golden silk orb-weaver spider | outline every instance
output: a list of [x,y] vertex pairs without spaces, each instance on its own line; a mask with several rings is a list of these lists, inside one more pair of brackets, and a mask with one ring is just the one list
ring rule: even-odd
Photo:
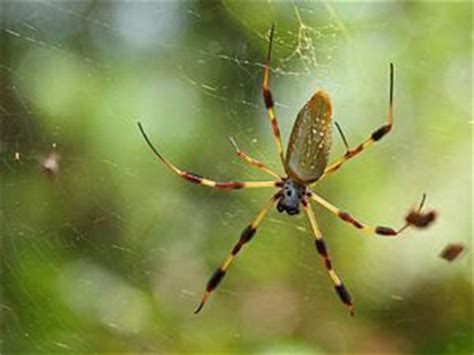
[[263,163],[249,156],[238,148],[235,141],[230,138],[237,155],[249,164],[273,176],[277,180],[265,181],[215,181],[187,171],[181,170],[161,154],[153,145],[139,122],[138,126],[149,147],[160,160],[177,175],[192,183],[220,189],[273,188],[277,190],[253,220],[242,232],[239,239],[223,262],[210,277],[200,303],[194,313],[199,313],[211,294],[221,282],[231,264],[243,246],[250,242],[267,213],[275,204],[278,211],[293,215],[298,214],[302,206],[314,235],[315,246],[339,297],[353,316],[354,308],[352,298],[333,267],[328,251],[309,200],[315,201],[347,223],[362,231],[389,237],[397,236],[409,226],[426,227],[435,219],[435,213],[431,211],[422,215],[421,210],[425,200],[425,194],[417,209],[410,212],[403,227],[397,230],[389,227],[367,225],[357,220],[350,214],[339,209],[311,190],[310,185],[322,179],[336,171],[346,162],[383,137],[391,130],[393,123],[393,101],[394,67],[390,63],[390,74],[389,107],[387,122],[375,131],[362,143],[353,148],[349,147],[340,127],[336,124],[346,147],[346,154],[328,166],[329,153],[331,145],[332,123],[332,107],[328,93],[318,90],[303,107],[298,114],[291,133],[286,154],[284,152],[273,101],[269,85],[270,67],[270,58],[273,40],[274,26],[270,30],[269,42],[263,76],[263,96],[278,151],[286,176],[280,176]]

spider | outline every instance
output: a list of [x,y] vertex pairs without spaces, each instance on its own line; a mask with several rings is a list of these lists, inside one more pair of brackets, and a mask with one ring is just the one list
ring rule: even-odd
[[309,201],[315,201],[347,223],[362,231],[389,237],[396,237],[409,226],[425,227],[433,221],[435,216],[433,211],[427,214],[420,213],[426,197],[424,194],[418,209],[410,212],[403,227],[397,230],[389,227],[368,225],[359,221],[350,214],[339,209],[311,190],[310,186],[336,171],[345,163],[382,138],[391,131],[393,124],[393,103],[394,65],[390,63],[389,108],[387,122],[375,131],[364,141],[353,148],[349,147],[342,131],[336,122],[337,127],[346,147],[346,154],[328,166],[329,153],[331,145],[332,123],[332,105],[328,94],[321,90],[316,92],[303,107],[298,114],[291,133],[286,155],[284,153],[272,96],[269,85],[270,69],[270,58],[272,49],[274,25],[270,29],[269,41],[263,75],[263,96],[280,160],[287,176],[280,176],[263,163],[249,156],[238,147],[234,140],[230,138],[237,155],[247,163],[276,178],[270,181],[215,181],[187,171],[181,170],[159,152],[151,142],[139,121],[138,128],[149,147],[160,160],[177,175],[192,183],[219,189],[272,188],[278,189],[248,226],[242,232],[239,239],[223,262],[210,277],[200,303],[194,313],[200,312],[211,294],[222,281],[233,261],[244,245],[251,241],[260,225],[269,211],[275,204],[278,212],[285,212],[289,215],[297,215],[303,208],[312,230],[316,249],[341,301],[348,307],[350,314],[354,315],[354,305],[350,295],[334,268],[326,245]]

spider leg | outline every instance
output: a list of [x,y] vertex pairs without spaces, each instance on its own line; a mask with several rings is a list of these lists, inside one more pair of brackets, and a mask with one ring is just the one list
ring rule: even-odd
[[270,67],[270,60],[273,41],[274,28],[274,24],[273,24],[270,31],[269,44],[266,59],[264,66],[263,84],[262,86],[264,102],[268,112],[268,116],[270,121],[278,152],[279,156],[284,167],[286,166],[283,149],[283,145],[276,115],[274,108],[274,103],[270,89],[269,85]]
[[249,156],[238,147],[235,141],[232,137],[229,137],[230,140],[236,152],[236,155],[241,158],[246,162],[251,165],[275,177],[280,180],[282,180],[282,177],[280,176],[267,166],[263,163],[257,160],[252,158]]
[[344,133],[340,125],[337,121],[334,121],[334,123],[343,142],[346,149],[346,155],[348,151],[350,151],[349,145],[346,138]]
[[[435,216],[434,212],[431,212],[426,215],[429,218],[424,225],[417,225],[416,222],[411,222],[407,220],[406,224],[397,230],[389,227],[381,226],[373,226],[362,223],[357,220],[348,213],[339,209],[315,193],[311,191],[308,194],[309,197],[324,207],[344,221],[350,224],[356,228],[362,231],[370,233],[375,234],[381,235],[389,237],[394,237],[399,235],[408,227],[412,225],[423,228],[430,224],[434,220]],[[425,201],[426,195],[424,195],[417,210],[416,214],[420,215],[419,214],[423,206]]]
[[344,163],[360,153],[369,146],[378,141],[383,137],[390,132],[393,125],[393,98],[394,76],[394,68],[393,63],[390,63],[390,79],[389,102],[389,107],[388,114],[387,123],[382,126],[373,132],[370,137],[365,140],[364,142],[353,148],[347,150],[344,156],[328,166],[325,170],[321,178],[323,178],[339,169]]
[[139,129],[145,140],[152,151],[161,161],[177,175],[190,182],[205,186],[223,189],[235,189],[250,188],[273,187],[277,187],[281,185],[281,181],[253,181],[249,182],[237,181],[215,181],[178,168],[169,160],[162,155],[153,145],[146,134],[140,122],[137,122]]
[[316,218],[314,213],[308,201],[304,200],[303,199],[302,204],[307,216],[314,234],[315,239],[315,243],[316,249],[323,261],[326,269],[334,285],[335,289],[341,300],[348,308],[351,315],[354,315],[354,307],[351,296],[341,281],[336,272],[333,268],[329,253],[325,243],[323,239],[322,234],[318,226]]
[[201,311],[211,293],[215,290],[222,280],[231,264],[234,259],[244,245],[251,240],[260,224],[270,209],[281,195],[280,191],[272,197],[258,214],[254,220],[245,228],[241,234],[240,238],[219,268],[217,268],[209,280],[201,301],[194,313],[196,314]]

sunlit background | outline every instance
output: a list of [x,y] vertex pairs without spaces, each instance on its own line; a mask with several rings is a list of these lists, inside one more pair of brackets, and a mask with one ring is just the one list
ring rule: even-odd
[[[83,1],[79,2],[2,3],[0,87],[1,146],[0,151],[2,251],[1,338],[2,353],[69,352],[165,352],[338,353],[472,353],[473,322],[472,235],[472,9],[470,3],[427,3],[357,4],[194,2],[186,3],[133,3]],[[318,88],[330,92],[335,116],[353,147],[386,121],[388,105],[389,63],[395,63],[395,126],[388,136],[315,187],[323,197],[367,223],[400,227],[406,214],[427,192],[427,208],[437,210],[440,218],[427,230],[408,230],[399,239],[363,234],[318,206],[314,206],[337,271],[354,297],[356,316],[352,318],[338,298],[316,252],[305,215],[290,217],[272,210],[254,238],[239,255],[222,284],[199,315],[193,314],[210,275],[272,193],[271,189],[219,191],[186,183],[167,170],[149,151],[135,124],[140,119],[153,142],[180,167],[219,180],[267,180],[267,175],[242,163],[235,155],[228,138],[233,137],[244,151],[282,173],[261,95],[262,65],[268,43],[267,35],[272,22],[276,25],[271,82],[282,134],[286,143],[297,112]],[[468,249],[451,264],[438,256],[446,244],[463,243]],[[342,140],[334,134],[332,160],[344,154]]]

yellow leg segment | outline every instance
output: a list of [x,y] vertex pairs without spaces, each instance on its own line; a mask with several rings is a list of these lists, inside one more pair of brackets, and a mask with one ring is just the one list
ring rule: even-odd
[[262,162],[255,159],[249,156],[238,147],[236,143],[232,137],[230,137],[231,144],[232,144],[236,152],[236,155],[241,158],[250,165],[251,165],[275,177],[280,180],[282,180],[282,177],[276,173]]
[[140,122],[138,124],[140,131],[152,152],[170,169],[176,174],[187,181],[204,186],[222,189],[231,189],[254,188],[273,187],[277,187],[280,185],[280,181],[253,181],[249,182],[239,181],[215,181],[190,172],[179,169],[169,160],[162,155],[154,146],[146,134]]
[[268,112],[268,116],[270,121],[276,144],[278,153],[280,157],[283,167],[286,165],[285,160],[282,141],[277,119],[276,114],[274,108],[274,103],[270,89],[269,85],[270,67],[270,60],[273,41],[274,26],[273,24],[270,32],[269,45],[266,60],[264,67],[263,82],[263,86],[262,84],[264,102]]
[[201,310],[207,301],[211,293],[215,290],[222,280],[231,264],[243,246],[250,241],[256,232],[257,229],[272,206],[279,197],[281,193],[277,193],[270,199],[252,222],[244,230],[241,234],[239,241],[236,243],[231,251],[219,268],[218,267],[207,283],[206,289],[199,305],[195,311],[196,314]]
[[327,272],[333,283],[336,291],[339,296],[341,300],[348,308],[351,315],[354,315],[354,307],[351,296],[338,276],[332,265],[327,247],[323,239],[322,234],[318,226],[316,218],[312,209],[308,202],[305,199],[303,202],[303,207],[306,213],[315,238],[315,243],[316,249],[322,259]]
[[[394,237],[400,235],[405,229],[411,225],[418,227],[425,227],[433,221],[429,221],[423,226],[417,225],[408,221],[402,227],[397,230],[389,227],[379,226],[373,226],[362,223],[357,220],[348,213],[343,211],[342,211],[315,193],[311,191],[308,194],[312,199],[334,214],[347,223],[352,225],[356,228],[360,230],[368,233]],[[418,207],[417,211],[412,213],[417,213],[419,216],[425,201],[426,195],[423,195],[422,199]]]
[[360,153],[365,149],[371,145],[379,140],[391,131],[393,124],[393,112],[394,72],[394,68],[393,63],[390,63],[390,79],[389,102],[389,108],[388,112],[387,123],[378,129],[373,132],[370,137],[365,140],[365,141],[354,148],[347,150],[344,156],[328,166],[325,170],[323,174],[320,179],[321,179],[332,173],[336,171],[347,161],[354,157]]

